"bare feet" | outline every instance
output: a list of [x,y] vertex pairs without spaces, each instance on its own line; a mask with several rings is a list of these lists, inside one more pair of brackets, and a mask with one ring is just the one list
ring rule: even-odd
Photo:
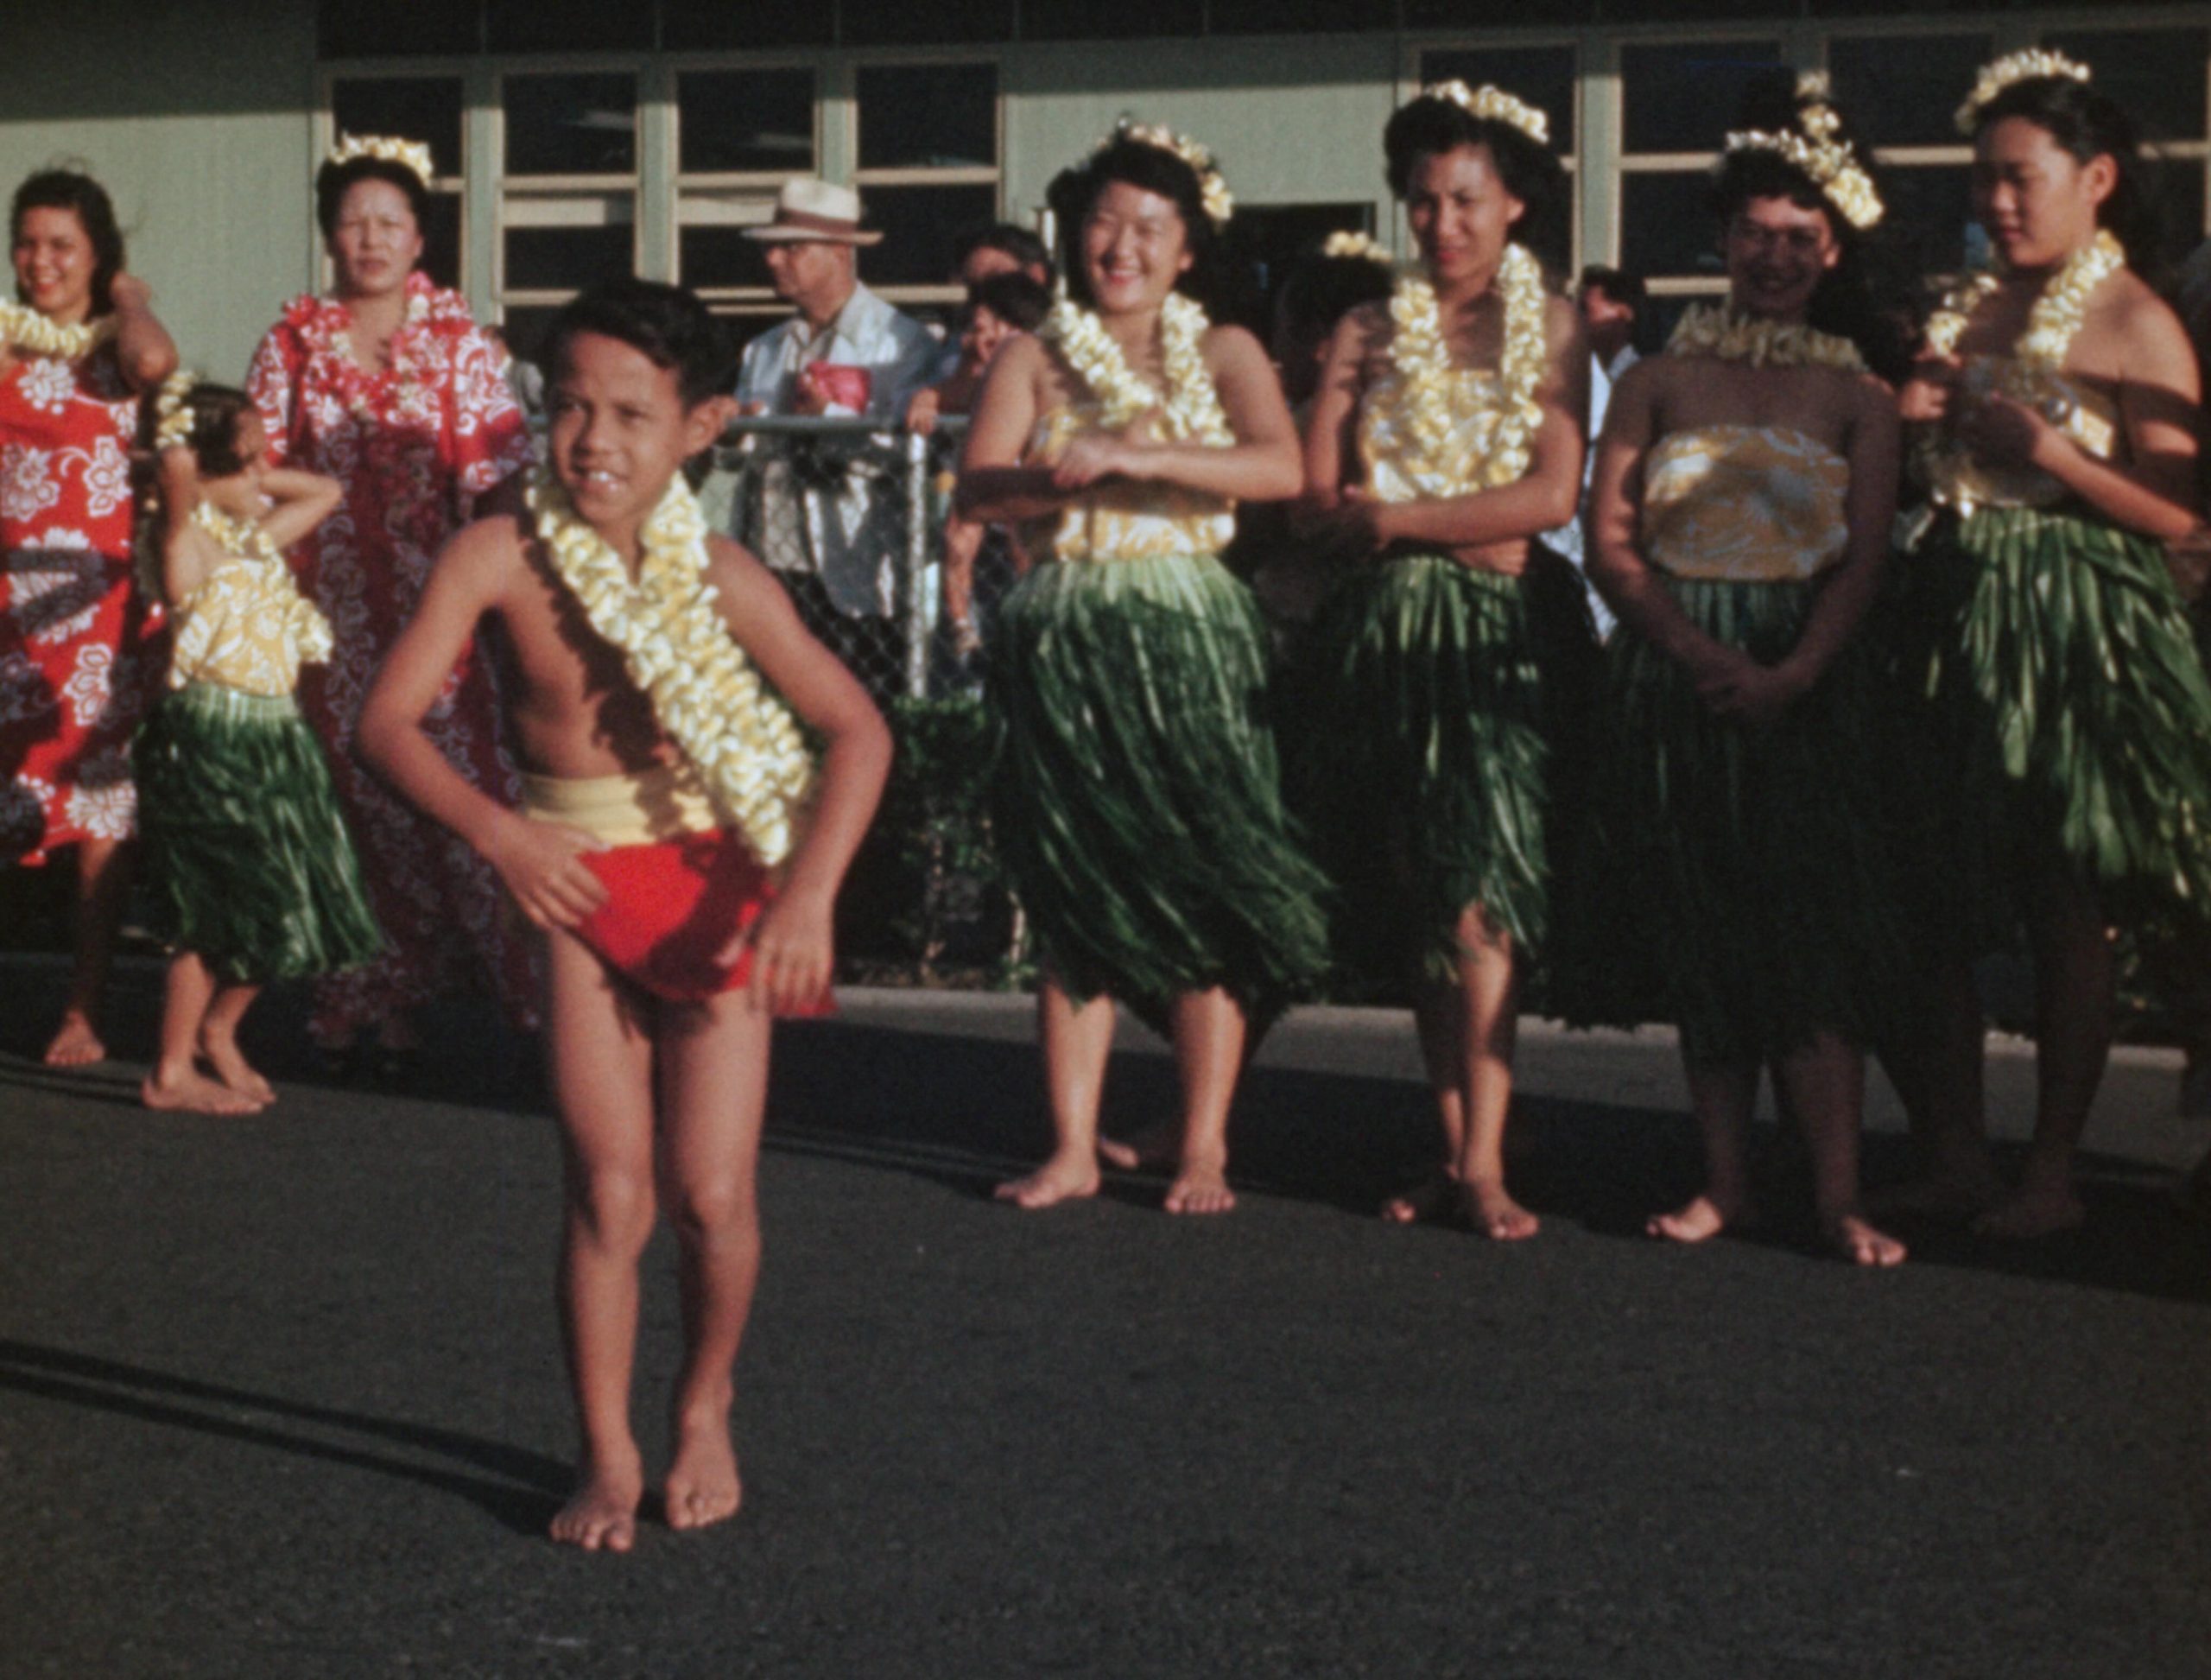
[[670,1528],[680,1531],[697,1530],[727,1519],[735,1514],[741,1502],[741,1483],[729,1428],[727,1404],[687,1420],[677,1419],[678,1447],[664,1484],[667,1518]]
[[2069,1186],[2041,1189],[2027,1186],[1987,1211],[1972,1223],[1974,1235],[2005,1240],[2032,1240],[2077,1228],[2085,1220],[2085,1208]]
[[202,1032],[200,1042],[200,1053],[212,1067],[219,1081],[229,1089],[251,1099],[257,1106],[265,1106],[276,1100],[276,1093],[271,1083],[246,1061],[232,1037]]
[[1210,1161],[1185,1162],[1168,1190],[1163,1205],[1169,1214],[1198,1215],[1226,1214],[1235,1207],[1235,1198],[1226,1182],[1223,1164]]
[[187,1112],[220,1115],[239,1115],[257,1113],[263,1106],[261,1101],[189,1068],[181,1072],[150,1074],[141,1084],[142,1103],[150,1109],[166,1112]]
[[1645,1225],[1646,1234],[1684,1246],[1704,1243],[1732,1227],[1747,1222],[1747,1208],[1741,1202],[1706,1194],[1699,1195],[1676,1210],[1651,1216]]
[[1035,1173],[998,1185],[994,1193],[996,1199],[1010,1201],[1023,1210],[1036,1210],[1050,1207],[1064,1201],[1094,1196],[1099,1186],[1100,1177],[1094,1152],[1076,1157],[1056,1154]]
[[1842,1258],[1858,1266],[1891,1267],[1902,1264],[1908,1254],[1904,1244],[1878,1229],[1859,1214],[1853,1210],[1822,1220],[1821,1229],[1827,1242]]
[[643,1493],[642,1464],[633,1449],[621,1462],[603,1468],[586,1460],[576,1493],[551,1521],[549,1534],[555,1542],[588,1550],[630,1551],[635,1542],[637,1512]]
[[1118,1170],[1131,1171],[1164,1167],[1176,1160],[1179,1138],[1170,1127],[1160,1125],[1149,1128],[1124,1142],[1100,1134],[1097,1144],[1098,1156]]
[[1536,1236],[1540,1229],[1539,1219],[1511,1197],[1500,1180],[1467,1180],[1460,1186],[1461,1201],[1467,1220],[1476,1233],[1496,1241],[1519,1241]]
[[1461,1186],[1448,1169],[1438,1168],[1424,1179],[1384,1201],[1379,1213],[1385,1222],[1402,1224],[1435,1223],[1454,1218],[1461,1208]]
[[85,1011],[73,1007],[66,1011],[58,1028],[43,1055],[43,1063],[49,1067],[73,1068],[93,1065],[106,1059],[107,1050]]

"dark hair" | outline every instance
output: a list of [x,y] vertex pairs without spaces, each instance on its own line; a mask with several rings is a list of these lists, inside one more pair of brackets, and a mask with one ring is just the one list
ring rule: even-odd
[[2132,118],[2117,100],[2089,85],[2066,76],[2043,76],[2011,83],[1979,108],[1973,123],[1975,139],[1991,125],[2007,117],[2020,117],[2047,132],[2058,147],[2083,166],[2099,155],[2111,155],[2118,170],[2114,189],[2098,208],[2098,223],[2119,240],[2137,273],[2146,273],[2163,263],[2163,222]]
[[1082,258],[1082,231],[1106,186],[1117,181],[1169,199],[1175,204],[1185,227],[1185,245],[1193,260],[1188,271],[1176,281],[1177,288],[1203,300],[1213,293],[1219,241],[1216,231],[1204,211],[1201,179],[1189,163],[1165,149],[1125,136],[1118,136],[1081,164],[1063,170],[1050,182],[1046,199],[1057,224],[1062,269],[1068,294],[1080,305],[1093,303]]
[[1536,251],[1564,249],[1568,242],[1562,238],[1568,196],[1564,170],[1554,151],[1513,124],[1498,118],[1478,117],[1454,101],[1437,95],[1422,95],[1393,112],[1384,130],[1385,175],[1392,196],[1403,201],[1410,189],[1413,173],[1422,157],[1446,155],[1462,147],[1483,147],[1507,191],[1523,204],[1523,213],[1511,232],[1514,242]]
[[89,174],[75,168],[56,168],[33,174],[19,186],[13,199],[10,225],[11,244],[21,238],[26,213],[36,209],[59,209],[75,214],[93,248],[94,265],[91,290],[92,314],[97,318],[112,310],[111,282],[125,266],[124,243],[111,199],[103,187]]
[[[186,441],[194,456],[201,478],[225,479],[245,470],[251,463],[243,456],[236,443],[239,418],[257,411],[252,399],[243,390],[209,381],[199,381],[191,387],[185,399],[193,413],[193,422]],[[150,416],[153,404],[146,405]]]
[[343,162],[326,162],[318,171],[315,185],[317,220],[326,242],[334,236],[344,197],[353,186],[367,179],[385,181],[399,188],[406,196],[419,231],[427,219],[428,190],[420,176],[407,166],[396,161],[365,155],[355,157]]
[[1022,331],[1033,331],[1042,320],[1051,304],[1050,292],[1025,272],[1011,271],[989,276],[970,286],[960,313],[963,326],[978,307],[986,308],[1008,325]]
[[1638,354],[1648,355],[1657,347],[1657,315],[1650,307],[1646,282],[1642,276],[1624,269],[1592,263],[1584,267],[1579,277],[1577,296],[1595,289],[1617,303],[1628,307],[1633,312],[1628,342]]
[[675,372],[682,400],[687,408],[732,390],[738,368],[724,323],[687,288],[624,276],[589,288],[562,307],[546,327],[540,358],[549,377],[559,378],[569,343],[580,333],[593,333],[618,340],[641,352],[657,367]]
[[1036,269],[1048,288],[1055,276],[1055,267],[1050,252],[1038,235],[1017,224],[1000,222],[972,225],[956,235],[953,244],[953,267],[956,272],[976,250],[986,249],[998,251],[1013,259],[1023,270]]
[[1394,278],[1389,265],[1364,257],[1328,255],[1312,250],[1298,259],[1284,278],[1276,302],[1279,325],[1299,342],[1315,343],[1327,337],[1352,308],[1391,296]]

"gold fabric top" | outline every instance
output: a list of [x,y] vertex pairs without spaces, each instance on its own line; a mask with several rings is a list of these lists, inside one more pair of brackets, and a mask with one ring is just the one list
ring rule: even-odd
[[[2036,409],[2092,458],[2109,461],[2117,447],[2119,413],[2116,403],[2100,391],[2044,368],[2010,358],[1976,355],[1966,359],[1959,399],[1961,406],[2000,392]],[[2047,508],[2065,500],[2070,493],[2059,480],[2026,464],[1996,466],[1980,462],[1945,433],[1924,458],[1929,491],[1942,504],[1968,510],[1976,506]]]
[[1496,450],[1506,418],[1502,377],[1496,371],[1453,367],[1449,407],[1454,421],[1448,447],[1441,460],[1423,460],[1405,414],[1408,381],[1385,361],[1361,401],[1358,423],[1358,442],[1368,491],[1378,500],[1392,503],[1446,498],[1467,494],[1479,484],[1479,466]]
[[[1234,503],[1222,498],[1169,485],[1113,481],[1094,485],[1059,512],[1023,523],[1017,536],[1029,553],[1067,561],[1111,561],[1219,554],[1235,535]],[[1047,467],[1058,462],[1076,436],[1099,429],[1099,410],[1094,403],[1055,406],[1038,420],[1026,464]]]
[[702,778],[687,760],[656,765],[640,772],[585,778],[523,776],[523,812],[533,818],[581,828],[608,846],[643,845],[717,830],[728,826],[717,811]]
[[1720,425],[1670,432],[1651,447],[1645,460],[1641,520],[1644,554],[1650,565],[1676,578],[1729,581],[1783,581],[1810,579],[1840,560],[1849,539],[1845,511],[1849,480],[1848,463],[1817,440],[1789,428]]
[[226,554],[219,565],[173,609],[174,638],[168,681],[174,690],[197,681],[262,696],[289,695],[295,689],[301,664],[327,661],[333,653],[332,629],[320,612],[301,595],[283,558]]

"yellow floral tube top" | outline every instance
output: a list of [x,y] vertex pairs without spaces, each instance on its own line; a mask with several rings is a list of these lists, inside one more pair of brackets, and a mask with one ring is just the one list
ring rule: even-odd
[[1452,375],[1452,431],[1441,459],[1423,459],[1404,415],[1405,380],[1392,369],[1375,378],[1361,402],[1358,422],[1358,443],[1368,491],[1378,500],[1393,503],[1463,496],[1479,483],[1479,468],[1494,452],[1507,415],[1501,403],[1502,382],[1496,371],[1454,367]]
[[[1116,482],[1095,485],[1056,513],[1023,523],[1018,535],[1027,552],[1065,561],[1112,561],[1220,553],[1235,535],[1233,504],[1220,498],[1175,486],[1145,483]],[[1055,407],[1039,420],[1025,462],[1042,467],[1056,464],[1077,435],[1099,429],[1095,406]]]
[[1675,577],[1706,580],[1765,582],[1809,580],[1840,560],[1849,534],[1845,514],[1849,474],[1847,461],[1820,441],[1789,428],[1717,425],[1670,432],[1651,447],[1645,460],[1641,522],[1644,554],[1650,564]]
[[[2117,404],[2102,393],[2049,370],[2009,358],[1979,356],[1967,359],[1957,399],[1961,409],[1992,394],[2004,394],[2037,409],[2089,455],[2102,461],[2113,458],[2119,437]],[[1922,471],[1935,501],[1966,512],[1977,506],[2048,508],[2064,501],[2071,492],[2058,480],[2027,463],[1997,465],[1979,462],[1945,431],[1921,457]]]
[[333,650],[330,625],[318,609],[301,596],[282,559],[230,555],[173,609],[174,637],[168,682],[174,690],[200,682],[264,697],[288,695],[295,690],[301,664],[326,661]]

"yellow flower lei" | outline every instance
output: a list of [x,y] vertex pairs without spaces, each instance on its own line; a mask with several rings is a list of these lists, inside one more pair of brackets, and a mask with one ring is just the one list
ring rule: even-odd
[[24,303],[0,301],[0,339],[21,352],[68,360],[79,359],[112,338],[117,326],[111,315],[78,325],[60,326]]
[[1727,133],[1725,151],[1730,155],[1745,150],[1771,151],[1807,176],[1853,226],[1861,231],[1875,226],[1885,213],[1884,205],[1849,141],[1838,138],[1841,121],[1831,101],[1829,76],[1824,71],[1805,73],[1797,79],[1798,122],[1803,132],[1787,130],[1773,132],[1754,130]]
[[706,580],[706,524],[695,498],[680,474],[674,477],[641,532],[642,561],[635,580],[609,542],[577,515],[565,489],[548,470],[540,469],[528,492],[536,529],[554,570],[584,611],[594,631],[623,653],[629,675],[651,701],[658,723],[703,777],[718,803],[763,864],[772,867],[789,858],[814,788],[814,764],[789,707],[763,682],[713,606],[717,592]]
[[2046,78],[2064,78],[2085,83],[2091,79],[2090,68],[2052,49],[2029,49],[2006,55],[1981,68],[1974,88],[1953,115],[1957,130],[1969,137],[1975,133],[1983,108],[2010,86],[2020,81]]
[[1101,404],[1104,425],[1117,431],[1155,409],[1163,414],[1166,439],[1224,445],[1235,441],[1202,354],[1202,339],[1211,323],[1201,306],[1179,293],[1170,293],[1161,307],[1160,322],[1163,371],[1168,389],[1164,400],[1150,384],[1133,374],[1120,347],[1094,314],[1063,298],[1055,302],[1039,329],[1039,338],[1055,350]]
[[1818,365],[1853,372],[1866,371],[1866,365],[1856,346],[1849,339],[1821,332],[1802,323],[1789,324],[1739,313],[1724,304],[1698,304],[1687,308],[1666,344],[1666,354],[1685,357],[1700,357],[1745,364],[1752,367]]
[[[1542,267],[1524,247],[1508,244],[1495,282],[1505,306],[1498,405],[1503,415],[1492,448],[1478,467],[1469,490],[1502,487],[1524,477],[1530,464],[1532,441],[1543,412],[1536,398],[1549,365]],[[1393,328],[1388,354],[1403,383],[1403,412],[1415,449],[1432,465],[1448,460],[1451,437],[1460,416],[1454,377],[1434,287],[1423,276],[1410,271],[1400,275],[1389,306]]]
[[1118,120],[1113,131],[1093,147],[1093,156],[1121,140],[1133,141],[1169,153],[1188,166],[1198,179],[1202,211],[1217,229],[1225,227],[1232,217],[1235,200],[1209,149],[1163,125],[1137,124],[1125,115]]
[[168,376],[156,394],[154,405],[157,423],[153,442],[156,452],[187,444],[198,417],[187,400],[198,377],[190,370],[179,366]]
[[194,507],[191,519],[227,554],[258,561],[277,560],[278,548],[257,519],[229,516],[204,499]]

